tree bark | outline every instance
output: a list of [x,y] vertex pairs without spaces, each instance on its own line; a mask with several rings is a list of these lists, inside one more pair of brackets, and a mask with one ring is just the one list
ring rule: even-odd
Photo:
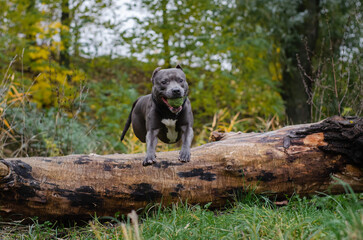
[[70,11],[69,4],[69,0],[62,0],[61,3],[61,11],[62,9],[61,18],[62,28],[60,34],[62,44],[64,49],[63,48],[60,52],[60,65],[69,68],[70,62],[70,57],[69,53],[70,47],[71,37],[70,33],[71,21]]
[[[289,62],[284,66],[283,73],[282,89],[283,91],[282,96],[285,102],[286,112],[289,119],[293,124],[304,123],[311,121],[311,109],[310,105],[311,97],[312,81],[301,72],[305,72],[307,76],[312,76],[312,63],[309,54],[314,51],[318,37],[319,26],[320,0],[303,0],[300,4],[298,11],[300,13],[307,11],[308,13],[301,24],[297,24],[293,29],[295,36],[288,41],[284,38],[282,41],[284,42],[285,54]],[[301,76],[301,78],[296,78],[296,76]],[[304,35],[304,39],[300,37]]]
[[162,26],[163,30],[162,32],[164,55],[164,59],[165,63],[164,64],[167,68],[171,68],[171,56],[169,43],[170,33],[169,34],[170,30],[169,29],[170,27],[168,19],[167,5],[168,1],[164,0],[162,0],[160,4],[161,4],[162,16]]
[[42,220],[57,219],[88,219],[95,213],[99,216],[114,216],[115,212],[126,213],[133,209],[139,209],[156,202],[161,202],[165,205],[182,200],[192,204],[204,204],[212,202],[215,207],[223,206],[236,192],[253,190],[257,193],[279,198],[284,198],[293,194],[306,195],[324,192],[335,194],[344,193],[344,187],[334,184],[333,176],[347,182],[355,192],[363,192],[363,118],[349,118],[333,117],[318,123],[289,126],[275,131],[264,133],[213,133],[212,137],[215,141],[192,149],[192,158],[190,163],[179,163],[177,151],[157,153],[158,162],[152,166],[142,167],[143,154],[87,155],[73,155],[61,157],[37,157],[0,160],[0,216],[11,219],[37,216]]

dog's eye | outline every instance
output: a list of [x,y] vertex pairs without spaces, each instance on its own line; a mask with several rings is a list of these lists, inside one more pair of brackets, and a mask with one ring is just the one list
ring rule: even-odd
[[162,85],[163,83],[163,85],[167,83],[167,81],[166,80],[162,80],[161,83]]
[[183,83],[183,79],[180,78],[176,80],[181,83],[182,81]]

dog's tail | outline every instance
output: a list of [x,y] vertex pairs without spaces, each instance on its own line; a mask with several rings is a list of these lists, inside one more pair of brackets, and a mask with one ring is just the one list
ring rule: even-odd
[[123,140],[131,124],[132,113],[135,106],[138,100],[138,99],[133,103],[132,108],[129,115],[125,125],[123,131],[121,135],[120,140],[121,141]]

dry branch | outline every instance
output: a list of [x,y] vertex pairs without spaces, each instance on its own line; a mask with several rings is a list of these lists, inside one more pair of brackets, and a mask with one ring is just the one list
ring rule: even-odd
[[37,157],[0,160],[0,216],[13,219],[36,215],[42,219],[86,219],[95,213],[99,216],[113,216],[116,212],[127,213],[131,210],[143,208],[149,204],[162,201],[164,205],[186,199],[190,204],[213,202],[213,206],[221,206],[237,191],[252,189],[257,193],[271,194],[278,197],[282,197],[296,193],[303,195],[319,192],[343,193],[344,189],[338,185],[333,185],[332,175],[350,184],[355,192],[363,192],[363,119],[334,117],[315,124],[293,125],[275,131],[264,133],[214,133],[213,137],[216,141],[192,149],[192,158],[190,163],[178,162],[178,151],[157,153],[157,163],[148,167],[142,167],[143,154],[120,154],[100,156],[96,155],[73,155],[61,157]]

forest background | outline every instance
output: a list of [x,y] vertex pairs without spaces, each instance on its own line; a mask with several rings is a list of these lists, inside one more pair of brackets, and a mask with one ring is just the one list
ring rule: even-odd
[[[41,156],[53,156],[82,153],[93,153],[102,154],[143,152],[145,148],[130,131],[123,143],[118,140],[133,102],[140,96],[151,92],[150,75],[157,66],[172,67],[179,63],[183,66],[190,86],[190,94],[195,120],[195,145],[206,143],[212,130],[251,132],[273,130],[284,125],[317,121],[332,115],[363,115],[363,82],[362,78],[363,42],[362,2],[358,0],[257,0],[253,1],[199,0],[142,0],[121,2],[114,0],[0,0],[0,70],[2,75],[0,86],[0,157]],[[168,150],[178,146],[158,145],[159,150]],[[129,12],[140,12],[132,16]]]

